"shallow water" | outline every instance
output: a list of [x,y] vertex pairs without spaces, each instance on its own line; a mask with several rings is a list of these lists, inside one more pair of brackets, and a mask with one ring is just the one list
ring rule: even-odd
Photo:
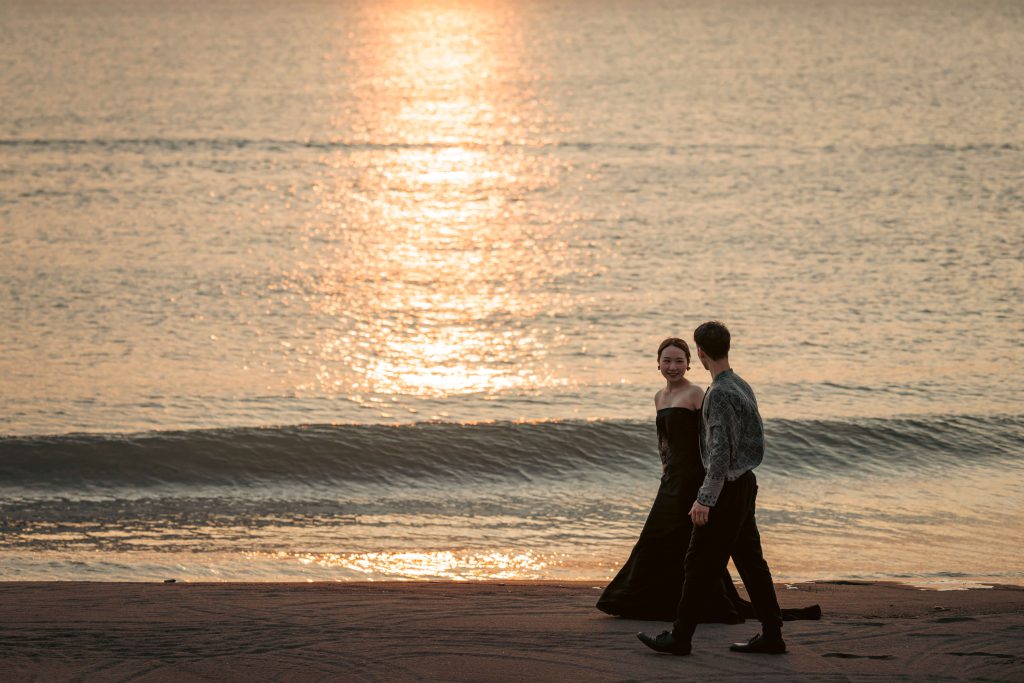
[[[78,435],[0,440],[4,571],[7,578],[53,578],[279,580],[554,578],[604,580],[618,567],[642,525],[660,476],[653,424],[621,421],[395,426],[333,426],[102,436]],[[1024,432],[1022,418],[930,418],[913,420],[823,421],[769,420],[767,461],[758,469],[760,525],[776,579],[787,581],[833,578],[883,578],[944,585],[1021,582],[1018,524],[1024,494],[1019,448]]]

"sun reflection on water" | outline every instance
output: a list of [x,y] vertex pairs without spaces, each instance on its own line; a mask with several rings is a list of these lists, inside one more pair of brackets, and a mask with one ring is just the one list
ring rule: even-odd
[[305,223],[307,263],[287,276],[283,288],[299,292],[311,309],[310,331],[296,335],[312,338],[298,352],[308,371],[296,389],[346,395],[358,403],[371,396],[444,398],[455,394],[535,391],[568,383],[562,372],[546,363],[554,339],[530,319],[557,314],[568,298],[555,284],[573,272],[562,216],[536,215],[529,196],[557,188],[560,170],[546,153],[519,144],[544,127],[523,83],[500,75],[517,59],[515,24],[492,8],[449,5],[421,7],[411,3],[388,4],[364,26],[375,35],[364,43],[376,48],[364,54],[358,40],[348,48],[358,53],[352,61],[355,105],[337,117],[341,138],[354,144],[324,153],[323,176],[314,186],[317,208]]
[[[441,579],[458,581],[475,580],[520,579],[526,580],[541,578],[550,564],[531,553],[446,551],[425,552],[376,552],[343,554],[278,552],[273,554],[274,559],[294,562],[302,566],[312,566],[329,570],[334,569],[365,575],[366,580],[410,580]],[[267,555],[255,553],[248,555],[253,559],[263,559]]]

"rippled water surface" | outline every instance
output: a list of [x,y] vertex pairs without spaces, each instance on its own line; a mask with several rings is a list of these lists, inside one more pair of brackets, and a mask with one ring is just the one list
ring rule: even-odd
[[728,320],[737,335],[736,362],[764,396],[767,414],[799,417],[1016,411],[1024,380],[1021,369],[1024,179],[1022,8],[1017,2],[827,3],[394,2],[216,3],[96,2],[8,2],[1,10],[0,235],[0,431],[17,433],[333,422],[647,416],[655,374],[650,352],[666,334],[686,335],[707,316]]
[[[6,484],[0,516],[5,568],[19,576],[152,577],[175,571],[190,577],[371,576],[605,576],[629,548],[653,495],[649,436],[657,342],[713,317],[727,321],[734,333],[733,363],[756,389],[764,412],[783,434],[766,467],[765,519],[782,576],[1020,577],[1019,561],[1002,539],[1020,539],[1021,509],[986,503],[1019,499],[1024,319],[1024,5],[1008,1],[818,2],[402,1],[208,2],[7,0],[0,10],[0,436],[107,434],[86,461],[72,441],[26,441],[29,460],[57,457],[80,484],[39,495],[62,476]],[[602,463],[628,452],[638,470],[540,476],[520,463],[518,481],[411,482],[413,493],[377,481],[375,489],[294,490],[291,471],[257,482],[270,459],[246,460],[218,430],[275,426],[255,450],[295,458],[294,425],[567,421],[567,430],[594,418],[637,429],[609,452],[602,426],[577,434],[605,448]],[[960,462],[886,469],[941,425],[962,427],[967,437],[930,446]],[[866,472],[803,471],[787,451],[832,452],[845,469],[865,447],[882,449],[863,461]],[[224,457],[238,482],[181,481],[168,473]],[[147,430],[183,430],[177,445],[118,450]],[[104,478],[141,452],[151,480]],[[445,462],[463,441],[436,441],[423,456]],[[356,454],[371,460],[410,435],[396,441],[381,436]],[[534,447],[554,463],[573,445],[558,439]],[[481,449],[504,447],[513,431],[469,440]],[[15,473],[14,441],[0,441],[0,466]],[[862,435],[866,424],[896,435],[881,445]],[[988,459],[987,429],[999,435],[1001,457]],[[944,523],[950,497],[970,510]],[[328,471],[315,457],[301,461],[306,475]],[[989,565],[970,553],[1001,548]]]

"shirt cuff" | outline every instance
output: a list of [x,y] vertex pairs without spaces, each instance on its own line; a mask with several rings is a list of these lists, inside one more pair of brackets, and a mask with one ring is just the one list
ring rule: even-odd
[[713,507],[717,501],[725,482],[724,480],[706,479],[703,484],[697,495],[697,502],[708,507]]

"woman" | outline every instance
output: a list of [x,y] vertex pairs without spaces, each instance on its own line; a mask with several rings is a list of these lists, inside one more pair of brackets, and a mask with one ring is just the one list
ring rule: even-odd
[[[625,564],[601,595],[596,607],[606,613],[627,618],[668,621],[674,621],[684,578],[684,561],[692,528],[688,512],[706,475],[700,457],[701,411],[704,391],[685,377],[690,365],[690,351],[686,342],[678,338],[667,338],[659,346],[657,356],[659,369],[667,384],[655,396],[657,434],[663,474],[657,495],[639,538]],[[754,616],[750,603],[741,599],[726,569],[714,592],[706,600],[700,620],[705,623],[737,623]],[[816,605],[805,609],[784,609],[784,620],[820,618],[820,608]]]

